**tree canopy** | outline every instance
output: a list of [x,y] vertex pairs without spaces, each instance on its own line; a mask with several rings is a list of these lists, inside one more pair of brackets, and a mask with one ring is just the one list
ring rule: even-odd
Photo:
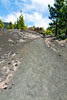
[[17,18],[17,22],[16,20],[13,25],[11,21],[7,27],[9,29],[19,29],[23,30],[27,28],[27,27],[24,22],[24,18],[21,11],[20,13],[22,14],[18,17],[20,18]]
[[18,25],[16,25],[17,29],[22,29],[23,31],[25,26],[24,22],[24,18],[22,14],[21,14],[17,20],[16,24]]
[[54,6],[52,6],[48,5],[49,10],[50,14],[49,18],[53,21],[50,23],[50,27],[56,29],[54,31],[56,36],[57,35],[59,34],[59,35],[63,34],[67,35],[67,0],[55,0]]
[[14,29],[14,24],[13,26],[12,22],[10,22],[7,27],[9,29]]

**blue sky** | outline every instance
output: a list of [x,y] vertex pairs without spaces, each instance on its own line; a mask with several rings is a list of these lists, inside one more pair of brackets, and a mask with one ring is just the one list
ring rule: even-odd
[[25,24],[28,26],[33,26],[33,25],[37,27],[44,27],[46,29],[47,28],[50,21],[48,17],[49,16],[48,5],[48,4],[53,5],[54,1],[55,0],[0,0],[0,17],[3,21],[8,22],[12,21],[14,23],[19,16],[20,14],[20,10],[24,11],[23,12],[24,17],[25,21]]

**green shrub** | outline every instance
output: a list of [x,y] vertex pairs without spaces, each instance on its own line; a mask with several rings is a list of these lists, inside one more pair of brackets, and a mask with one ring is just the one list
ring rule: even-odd
[[58,33],[57,38],[64,40],[66,38],[65,34],[61,34],[59,35]]
[[50,30],[46,30],[45,33],[47,35],[52,35],[53,34]]
[[10,32],[11,32],[11,29],[7,30]]
[[0,29],[4,29],[5,25],[3,23],[1,19],[0,20]]
[[65,40],[67,41],[67,37]]
[[25,30],[29,29],[28,28],[25,24],[24,29]]
[[10,27],[11,26],[7,25],[7,29],[10,29]]
[[31,27],[31,30],[34,31],[35,30],[35,26]]

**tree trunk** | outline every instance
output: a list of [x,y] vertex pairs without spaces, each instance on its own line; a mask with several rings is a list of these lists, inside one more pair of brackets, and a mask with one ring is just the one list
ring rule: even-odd
[[67,37],[67,20],[66,23],[66,30],[65,34]]
[[57,23],[57,18],[56,20],[56,25],[55,36],[57,36],[57,28],[58,30]]
[[65,34],[67,37],[67,27],[66,30]]

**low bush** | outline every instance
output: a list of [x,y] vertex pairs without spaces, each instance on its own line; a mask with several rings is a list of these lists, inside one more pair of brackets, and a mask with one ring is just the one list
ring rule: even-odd
[[11,29],[7,30],[10,32],[11,32]]
[[50,30],[46,30],[45,33],[45,35],[53,35],[53,34]]
[[25,24],[24,29],[25,30],[29,29],[28,28]]

